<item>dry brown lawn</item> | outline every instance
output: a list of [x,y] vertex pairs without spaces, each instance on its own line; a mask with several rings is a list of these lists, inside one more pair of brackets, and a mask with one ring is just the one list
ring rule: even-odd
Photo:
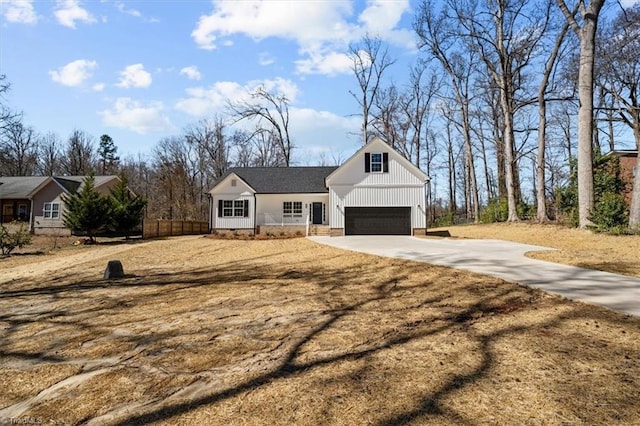
[[463,238],[492,238],[556,248],[558,251],[546,251],[534,252],[527,254],[532,258],[581,267],[632,276],[640,277],[640,235],[631,235],[615,236],[551,224],[543,225],[528,223],[517,223],[513,224],[497,223],[491,224],[456,226],[429,230],[429,232],[448,232],[452,237]]
[[[108,244],[59,250],[52,254],[26,255],[0,260],[0,421],[40,420],[44,422],[104,424],[377,424],[638,424],[640,417],[640,319],[490,278],[451,269],[342,251],[301,239],[260,241],[228,241],[197,237],[180,237],[134,244]],[[122,259],[127,278],[107,281],[100,279],[108,259]]]

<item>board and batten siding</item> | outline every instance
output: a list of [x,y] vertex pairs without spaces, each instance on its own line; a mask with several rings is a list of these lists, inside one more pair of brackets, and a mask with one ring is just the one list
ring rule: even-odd
[[376,186],[356,186],[352,187],[346,186],[338,186],[336,187],[332,185],[329,196],[329,202],[331,207],[329,220],[332,228],[344,228],[344,217],[345,207],[411,207],[411,216],[412,228],[426,228],[426,219],[424,207],[425,199],[424,190],[424,186],[390,186],[386,187]]
[[[213,229],[254,229],[255,203],[254,191],[240,179],[232,173],[222,182],[216,186],[215,191],[211,191],[210,226]],[[248,217],[219,217],[219,200],[248,200]]]
[[[425,201],[425,185],[428,178],[424,173],[403,158],[388,145],[379,139],[375,139],[360,150],[327,179],[329,186],[329,221],[331,228],[344,228],[345,224],[344,217],[345,207],[411,207],[411,214],[412,228],[426,228]],[[367,172],[365,164],[366,155],[375,153],[388,153],[388,172]]]
[[[250,229],[254,228],[254,213],[255,209],[254,204],[254,196],[251,194],[244,194],[240,195],[236,194],[221,194],[212,196],[213,210],[212,220],[213,224],[212,229]],[[247,200],[248,204],[248,213],[247,217],[219,217],[219,200],[243,200],[241,201]]]

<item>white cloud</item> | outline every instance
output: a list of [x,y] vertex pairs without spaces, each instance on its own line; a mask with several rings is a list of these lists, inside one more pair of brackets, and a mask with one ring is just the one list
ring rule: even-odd
[[127,8],[124,2],[120,1],[116,1],[115,4],[116,9],[121,13],[129,15],[140,19],[145,22],[151,23],[155,23],[160,22],[158,18],[144,16],[143,13],[136,9],[132,8]]
[[200,80],[202,76],[200,72],[197,67],[198,66],[189,66],[181,69],[180,72],[181,75],[185,75],[188,78],[192,80]]
[[108,126],[127,129],[140,134],[155,132],[173,131],[174,127],[171,123],[168,118],[163,115],[164,106],[162,102],[150,102],[146,104],[127,98],[117,98],[112,107],[99,113],[103,118],[103,123]]
[[217,82],[208,88],[198,87],[186,89],[186,93],[189,97],[179,100],[174,107],[195,117],[200,117],[217,112],[221,112],[225,110],[228,102],[239,102],[252,100],[250,94],[260,88],[272,93],[286,96],[290,103],[294,103],[298,94],[298,88],[294,82],[280,78],[270,80],[256,80],[248,82],[244,85],[234,82]]
[[228,100],[234,102],[249,99],[248,93],[248,89],[235,82],[217,82],[208,88],[198,87],[190,88],[186,89],[187,98],[179,100],[175,106],[179,110],[183,111],[192,116],[199,117],[224,110]]
[[105,84],[101,82],[93,85],[92,88],[95,91],[100,92],[104,90],[105,86]]
[[382,35],[386,34],[394,29],[400,20],[403,14],[409,12],[410,6],[408,0],[400,1],[376,0],[369,0],[365,9],[359,15],[358,20],[369,33]]
[[85,9],[80,6],[79,0],[57,0],[56,10],[54,14],[61,25],[71,28],[76,28],[76,21],[84,22],[88,24],[96,22],[96,19]]
[[334,165],[334,160],[344,160],[350,157],[360,146],[360,138],[359,131],[362,119],[358,117],[343,117],[328,111],[322,111],[305,108],[290,108],[291,127],[290,131],[294,142],[298,148],[294,150],[293,155],[295,164],[310,165],[317,165],[323,160],[329,165]]
[[127,88],[133,87],[136,88],[146,88],[150,86],[152,82],[152,78],[150,73],[145,70],[143,64],[133,64],[126,67],[120,74],[120,80],[117,84],[118,87]]
[[124,3],[119,1],[117,2],[116,3],[116,8],[121,12],[125,14],[128,14],[135,17],[142,17],[142,16],[141,12],[135,9],[127,9]]
[[267,52],[261,52],[259,56],[259,62],[258,60],[259,65],[263,66],[267,66],[271,65],[275,63],[275,58],[272,56]]
[[296,61],[297,72],[301,74],[319,74],[334,75],[350,72],[350,62],[346,54],[349,43],[360,40],[364,35],[378,36],[385,41],[406,49],[414,50],[416,45],[412,31],[398,27],[403,16],[411,11],[409,0],[368,0],[364,9],[359,15],[355,16],[352,1],[341,0],[331,1],[294,2],[287,0],[257,0],[233,1],[215,0],[211,14],[201,16],[191,36],[200,48],[212,50],[227,43],[230,36],[241,35],[257,40],[274,37],[295,41],[298,45],[301,58]]
[[323,53],[318,50],[309,49],[308,54],[308,58],[295,61],[296,67],[296,71],[301,74],[319,74],[332,76],[340,74],[347,74],[352,72],[353,61],[351,59],[347,54],[343,53],[333,52]]
[[324,2],[320,1],[308,2],[294,2],[287,0],[249,0],[247,1],[214,1],[214,9],[211,15],[202,15],[191,35],[198,46],[204,49],[215,49],[218,37],[224,37],[234,34],[242,34],[254,39],[261,39],[269,37],[278,37],[296,40],[300,43],[321,40],[336,40],[348,36],[348,29],[344,22],[344,17],[352,13],[351,1],[339,0]]
[[71,62],[55,71],[48,71],[53,81],[66,86],[75,87],[81,86],[87,80],[92,76],[92,72],[97,66],[97,62],[83,59],[79,59]]
[[4,11],[4,15],[7,22],[13,23],[34,24],[39,20],[33,6],[33,0],[2,0],[0,2]]

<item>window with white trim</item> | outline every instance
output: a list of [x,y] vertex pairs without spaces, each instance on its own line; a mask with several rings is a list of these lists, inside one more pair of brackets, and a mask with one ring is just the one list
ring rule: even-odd
[[44,219],[59,219],[60,217],[60,204],[58,203],[44,203],[43,214]]
[[383,158],[382,153],[371,153],[371,158],[370,162],[371,166],[370,168],[371,172],[378,172],[378,173],[383,171]]
[[233,207],[234,201],[232,200],[223,200],[223,205],[222,216],[225,217],[233,217]]
[[249,201],[245,199],[239,200],[218,200],[218,217],[232,217],[236,218],[241,217],[248,217],[249,213]]
[[284,201],[283,204],[283,217],[302,217],[302,202],[298,201]]
[[243,217],[244,215],[244,200],[234,200],[233,209],[233,216],[236,217]]

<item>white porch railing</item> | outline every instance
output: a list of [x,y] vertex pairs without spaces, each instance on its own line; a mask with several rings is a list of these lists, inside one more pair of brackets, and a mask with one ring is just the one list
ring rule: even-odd
[[310,220],[310,216],[311,215],[307,214],[306,219],[306,237],[310,236],[309,235]]
[[305,220],[302,215],[295,217],[287,217],[280,214],[265,213],[261,213],[257,225],[276,226],[280,226],[297,225],[302,226],[306,224]]

